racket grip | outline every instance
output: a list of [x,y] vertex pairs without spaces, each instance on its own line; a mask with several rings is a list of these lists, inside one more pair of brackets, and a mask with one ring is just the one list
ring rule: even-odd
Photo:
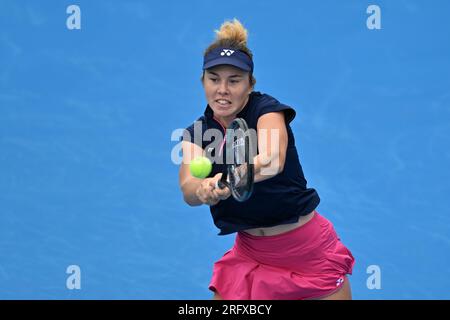
[[220,180],[217,180],[216,183],[215,188],[218,189],[223,189],[227,186]]

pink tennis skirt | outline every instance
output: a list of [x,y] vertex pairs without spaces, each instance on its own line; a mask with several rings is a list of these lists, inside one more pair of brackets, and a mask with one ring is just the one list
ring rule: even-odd
[[254,236],[244,232],[238,232],[234,246],[224,254],[222,258],[214,264],[213,275],[209,287],[210,291],[217,292],[223,299],[232,300],[276,300],[311,299],[322,297],[337,291],[346,279],[345,274],[351,274],[355,260],[351,253],[341,242],[334,229],[332,223],[315,211],[313,218],[303,225],[290,231],[275,236]]

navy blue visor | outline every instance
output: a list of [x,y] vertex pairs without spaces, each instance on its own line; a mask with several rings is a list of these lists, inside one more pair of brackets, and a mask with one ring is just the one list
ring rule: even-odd
[[248,72],[253,73],[253,69],[254,65],[252,60],[247,54],[240,50],[231,49],[220,47],[214,49],[207,54],[204,58],[203,66],[203,70],[211,68],[218,65],[231,65]]

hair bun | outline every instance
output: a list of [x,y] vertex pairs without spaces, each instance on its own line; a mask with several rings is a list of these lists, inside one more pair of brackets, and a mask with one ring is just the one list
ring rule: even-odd
[[226,40],[230,40],[238,43],[241,45],[246,46],[247,44],[248,32],[240,22],[240,21],[235,18],[234,17],[233,21],[226,21],[221,25],[220,30],[215,30],[216,36],[217,41]]

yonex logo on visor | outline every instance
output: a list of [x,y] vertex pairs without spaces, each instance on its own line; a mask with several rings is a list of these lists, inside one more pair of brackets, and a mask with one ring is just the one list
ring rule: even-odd
[[223,49],[223,50],[220,54],[221,56],[228,55],[226,56],[230,56],[236,51],[228,49]]
[[220,65],[229,65],[234,66],[245,71],[252,73],[254,67],[253,62],[250,56],[243,51],[235,49],[226,48],[222,47],[219,47],[214,49],[209,52],[204,56],[203,69],[204,70]]

